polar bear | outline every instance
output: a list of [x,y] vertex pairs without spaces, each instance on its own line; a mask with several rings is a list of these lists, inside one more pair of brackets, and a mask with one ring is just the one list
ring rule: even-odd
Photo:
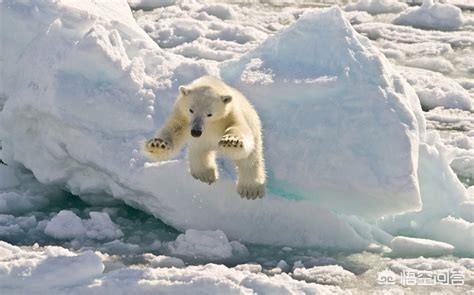
[[243,94],[213,76],[204,76],[185,86],[179,86],[179,94],[170,116],[161,130],[157,133],[156,137],[146,141],[145,150],[152,159],[160,161],[168,159],[181,149],[185,143],[189,141],[189,148],[188,153],[190,174],[196,179],[209,184],[215,182],[218,178],[218,171],[216,161],[216,155],[222,155],[232,159],[238,172],[237,191],[242,198],[251,199],[262,198],[265,194],[265,185],[266,177],[263,150],[261,123],[257,112]]

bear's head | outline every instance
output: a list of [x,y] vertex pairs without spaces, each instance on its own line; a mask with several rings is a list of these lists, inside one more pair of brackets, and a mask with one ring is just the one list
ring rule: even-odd
[[200,137],[206,125],[219,120],[227,116],[230,108],[230,103],[232,100],[232,96],[224,93],[220,93],[213,87],[204,85],[204,86],[193,87],[185,86],[180,86],[179,89],[180,94],[178,98],[180,111],[187,117],[191,125],[191,135],[194,137]]

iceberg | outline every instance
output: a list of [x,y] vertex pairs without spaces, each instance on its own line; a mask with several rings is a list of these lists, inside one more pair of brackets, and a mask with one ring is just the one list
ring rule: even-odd
[[417,209],[421,207],[417,174],[418,146],[424,131],[424,122],[416,95],[379,52],[369,44],[368,40],[356,33],[344,18],[340,9],[332,8],[323,12],[306,13],[293,25],[276,36],[268,38],[261,46],[236,61],[230,61],[222,66],[221,73],[223,77],[253,100],[263,120],[266,158],[271,181],[270,191],[282,190],[281,194],[288,194],[294,197],[317,201],[319,205],[342,213],[377,216]]

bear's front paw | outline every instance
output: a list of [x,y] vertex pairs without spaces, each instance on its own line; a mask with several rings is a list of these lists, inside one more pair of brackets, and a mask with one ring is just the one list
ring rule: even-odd
[[196,179],[208,184],[211,184],[215,182],[218,178],[217,169],[213,168],[208,168],[210,169],[205,169],[197,171],[191,171],[191,175]]
[[233,135],[224,135],[219,141],[218,143],[219,147],[224,148],[234,148],[239,149],[243,148],[243,140],[238,137],[239,136]]
[[171,150],[171,144],[167,141],[163,139],[159,138],[153,138],[149,140],[148,140],[145,145],[146,151],[150,153],[153,157],[158,158],[158,159],[166,157],[166,156]]
[[237,187],[237,192],[240,194],[241,198],[250,199],[252,199],[263,198],[265,194],[265,184],[260,184],[257,183],[253,184],[238,184]]

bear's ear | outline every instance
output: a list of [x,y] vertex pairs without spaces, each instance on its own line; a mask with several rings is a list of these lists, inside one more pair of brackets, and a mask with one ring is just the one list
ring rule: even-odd
[[226,104],[230,102],[231,102],[232,98],[232,96],[230,95],[221,95],[221,100]]
[[184,95],[184,96],[189,94],[190,93],[190,89],[189,89],[184,86],[179,86],[179,90],[182,95]]

